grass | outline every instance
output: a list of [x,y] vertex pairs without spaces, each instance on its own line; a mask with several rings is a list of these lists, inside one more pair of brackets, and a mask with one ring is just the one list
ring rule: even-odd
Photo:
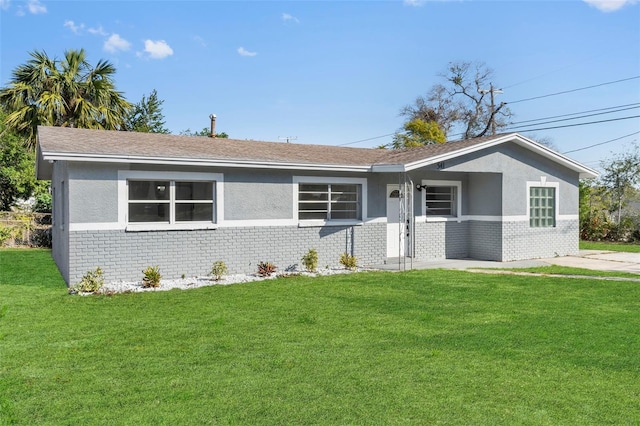
[[501,270],[505,270],[517,272],[525,272],[543,274],[564,275],[597,277],[624,278],[640,279],[640,274],[618,271],[603,271],[572,267],[568,267],[556,265],[551,265],[545,266],[523,268],[511,268],[499,269]]
[[455,424],[638,424],[640,417],[640,285],[630,282],[471,274],[463,271],[426,270],[402,273],[380,272],[313,278],[300,277],[190,290],[93,297],[69,296],[46,251],[0,250],[0,424]]
[[580,241],[579,248],[583,250],[595,250],[614,251],[625,252],[640,253],[640,244],[636,243],[635,244],[629,243],[598,242],[586,241]]

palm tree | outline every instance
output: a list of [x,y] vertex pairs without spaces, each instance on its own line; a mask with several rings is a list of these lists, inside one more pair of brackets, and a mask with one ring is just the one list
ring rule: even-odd
[[128,112],[132,106],[116,88],[112,77],[116,70],[114,65],[101,59],[93,69],[87,61],[84,49],[65,51],[64,60],[50,59],[44,51],[30,52],[32,59],[13,70],[13,77],[8,86],[0,89],[0,104],[8,114],[6,118],[6,126],[24,136],[26,148],[33,149],[36,143],[37,125],[117,130],[122,128]]

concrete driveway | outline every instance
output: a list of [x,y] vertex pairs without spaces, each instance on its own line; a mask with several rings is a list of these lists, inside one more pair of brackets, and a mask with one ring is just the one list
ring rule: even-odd
[[469,259],[448,259],[428,261],[411,261],[411,259],[389,259],[384,265],[371,265],[373,269],[390,270],[429,269],[433,268],[454,269],[497,268],[523,268],[554,265],[606,271],[619,271],[640,274],[640,253],[635,253],[589,250],[580,250],[579,255],[507,262],[484,261]]
[[615,271],[635,273],[640,274],[640,253],[617,252],[594,250],[580,250],[579,256],[569,256],[541,259],[543,261],[550,264],[571,267],[608,271]]

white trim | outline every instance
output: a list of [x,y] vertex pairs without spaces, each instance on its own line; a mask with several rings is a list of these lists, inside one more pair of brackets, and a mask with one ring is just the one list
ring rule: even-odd
[[309,227],[326,227],[337,226],[335,227],[344,226],[360,226],[364,225],[364,221],[354,220],[300,220],[298,223],[298,227],[302,228]]
[[367,172],[371,171],[371,165],[351,165],[321,164],[286,162],[250,161],[217,159],[209,160],[187,158],[181,159],[166,157],[133,156],[111,155],[99,155],[68,153],[59,153],[61,154],[43,152],[42,157],[43,161],[75,161],[132,164],[146,164],[169,165],[245,168],[281,169],[294,170],[348,171],[349,172]]
[[69,224],[69,232],[86,231],[92,231],[115,230],[124,230],[125,228],[120,223],[116,222],[100,222],[96,223],[75,223]]
[[[301,226],[333,226],[356,225],[368,221],[367,214],[367,195],[368,191],[367,184],[367,178],[337,177],[309,176],[294,176],[292,180],[293,184],[293,219]],[[329,221],[321,220],[300,220],[298,213],[298,195],[300,183],[336,184],[357,184],[361,186],[361,220],[333,220]]]
[[175,230],[207,230],[216,229],[220,226],[211,222],[194,222],[184,223],[182,222],[173,224],[161,223],[156,224],[152,223],[136,224],[128,224],[125,229],[126,231],[131,232],[156,231]]
[[297,222],[292,219],[254,219],[250,220],[228,220],[218,226],[221,228],[242,227],[272,227],[276,226],[280,227],[289,226],[297,226]]
[[422,205],[421,210],[421,214],[425,217],[427,222],[450,221],[461,221],[462,215],[462,181],[446,180],[422,180],[420,185],[443,187],[455,187],[456,189],[455,199],[456,207],[456,214],[451,216],[433,216],[431,215],[427,216],[426,211],[426,189],[421,190],[421,201]]
[[558,215],[556,216],[558,221],[572,221],[579,220],[579,215],[575,214],[573,215]]
[[[129,231],[174,230],[209,229],[216,229],[224,220],[224,175],[220,173],[182,172],[152,171],[118,170],[118,219],[119,229],[125,229]],[[210,222],[172,223],[127,223],[128,205],[128,192],[127,181],[131,179],[150,180],[193,181],[215,181],[214,187],[215,197],[214,201],[215,219]]]
[[560,182],[549,182],[546,176],[541,176],[540,181],[526,181],[526,213],[527,221],[530,221],[530,203],[531,199],[530,194],[530,189],[534,187],[555,188],[554,207],[554,227],[556,227],[559,220],[559,213],[560,207],[559,198],[560,200],[559,191]]

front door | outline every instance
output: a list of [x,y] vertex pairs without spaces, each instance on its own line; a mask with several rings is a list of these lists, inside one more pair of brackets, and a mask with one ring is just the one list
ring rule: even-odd
[[387,216],[387,257],[392,258],[405,256],[407,243],[405,235],[405,215],[401,208],[401,204],[404,203],[403,185],[387,185],[387,196],[386,200]]

